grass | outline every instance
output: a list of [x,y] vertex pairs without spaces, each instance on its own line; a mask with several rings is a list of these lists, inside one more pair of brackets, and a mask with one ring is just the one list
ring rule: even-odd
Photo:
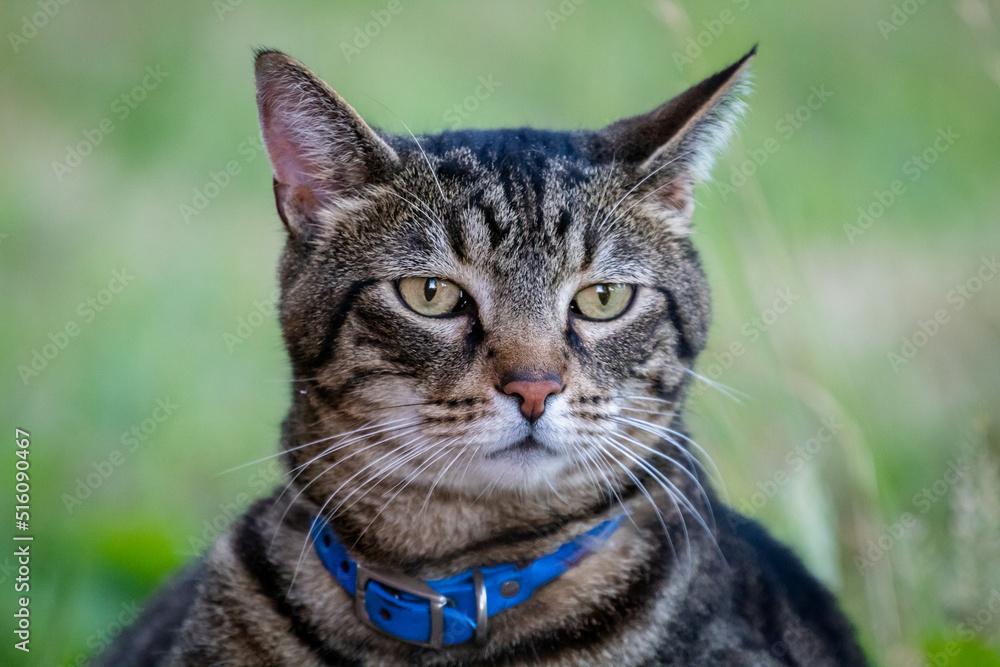
[[[713,289],[715,320],[698,372],[748,396],[738,404],[706,384],[690,404],[690,431],[718,463],[731,502],[760,518],[838,592],[876,665],[1000,665],[1000,284],[989,267],[1000,246],[996,168],[1000,103],[996,1],[921,4],[889,33],[894,6],[863,2],[797,5],[745,1],[597,3],[560,3],[401,2],[401,10],[349,62],[342,47],[383,3],[225,3],[100,3],[65,4],[28,39],[22,22],[40,12],[38,3],[4,3],[0,15],[8,43],[0,64],[3,97],[0,265],[6,315],[0,322],[4,422],[32,433],[32,654],[0,646],[3,664],[82,664],[172,571],[219,533],[243,507],[273,484],[278,471],[267,465],[217,473],[273,453],[286,402],[288,373],[277,326],[268,309],[282,236],[269,187],[269,166],[258,146],[250,47],[269,45],[299,56],[335,86],[373,124],[401,132],[397,116],[417,132],[450,128],[457,112],[463,126],[597,127],[623,115],[647,110],[760,43],[750,114],[698,197],[697,239]],[[36,376],[21,377],[19,369],[72,322],[79,328]],[[481,76],[499,83],[485,99],[468,104]],[[118,293],[104,293],[117,270],[133,277]],[[0,581],[13,583],[10,555],[0,557]],[[94,143],[75,167],[66,147]],[[6,471],[13,465],[13,445],[0,451]],[[177,405],[158,422],[157,400]],[[5,593],[0,604],[7,619],[14,597]]]

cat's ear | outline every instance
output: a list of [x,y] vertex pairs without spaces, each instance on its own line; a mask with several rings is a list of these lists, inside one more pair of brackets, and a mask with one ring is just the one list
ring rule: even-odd
[[259,114],[263,137],[274,173],[274,188],[279,214],[291,234],[308,239],[329,224],[338,209],[363,196],[366,189],[387,179],[398,160],[395,153],[336,92],[295,59],[276,51],[261,51],[256,54],[255,73]]
[[749,67],[756,53],[756,46],[737,62],[704,80],[649,113],[616,121],[597,133],[593,152],[602,161],[616,160],[619,165],[634,166],[640,177],[648,179],[659,188],[654,199],[665,206],[684,212],[691,206],[693,183],[708,177],[715,154],[727,141],[746,106],[742,98],[749,90]]

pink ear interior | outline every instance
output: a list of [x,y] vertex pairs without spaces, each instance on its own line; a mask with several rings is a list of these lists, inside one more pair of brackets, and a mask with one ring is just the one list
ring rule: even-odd
[[334,90],[297,61],[277,51],[262,51],[257,54],[255,69],[259,115],[264,140],[274,173],[277,205],[283,220],[290,230],[307,236],[316,232],[321,223],[323,209],[335,209],[340,201],[363,196],[368,186],[387,176],[398,162],[395,153]]
[[269,153],[276,179],[282,183],[294,186],[311,184],[312,180],[310,174],[315,173],[317,165],[304,157],[302,148],[288,138],[288,128],[279,120],[272,119],[270,123],[265,123],[263,129],[263,137]]
[[669,208],[682,212],[687,210],[690,205],[693,185],[690,178],[686,176],[670,180],[658,186],[655,195],[656,200],[663,206]]
[[277,183],[290,187],[282,189],[294,193],[296,200],[308,210],[330,204],[334,197],[334,183],[322,180],[330,176],[329,165],[321,164],[317,157],[331,150],[332,146],[323,147],[331,140],[330,119],[323,114],[324,106],[323,92],[296,80],[295,73],[278,72],[259,81],[260,118],[263,136]]

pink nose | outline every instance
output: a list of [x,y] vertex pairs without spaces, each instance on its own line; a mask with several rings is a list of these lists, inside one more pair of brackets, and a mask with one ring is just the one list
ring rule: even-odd
[[551,395],[560,393],[563,388],[560,382],[548,379],[533,381],[518,380],[509,382],[503,385],[502,390],[505,394],[518,397],[520,401],[520,410],[522,414],[529,422],[534,423],[544,412],[546,399]]

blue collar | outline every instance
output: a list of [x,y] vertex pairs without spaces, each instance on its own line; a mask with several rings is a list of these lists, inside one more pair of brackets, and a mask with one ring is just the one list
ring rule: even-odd
[[342,587],[355,598],[355,609],[359,618],[374,629],[403,641],[433,648],[463,643],[474,638],[479,642],[486,641],[488,617],[527,601],[537,589],[552,581],[602,546],[618,528],[624,515],[618,515],[527,565],[506,564],[469,570],[450,577],[426,582],[398,573],[386,572],[356,562],[341,544],[329,523],[319,517],[313,518],[310,534],[321,562]]

